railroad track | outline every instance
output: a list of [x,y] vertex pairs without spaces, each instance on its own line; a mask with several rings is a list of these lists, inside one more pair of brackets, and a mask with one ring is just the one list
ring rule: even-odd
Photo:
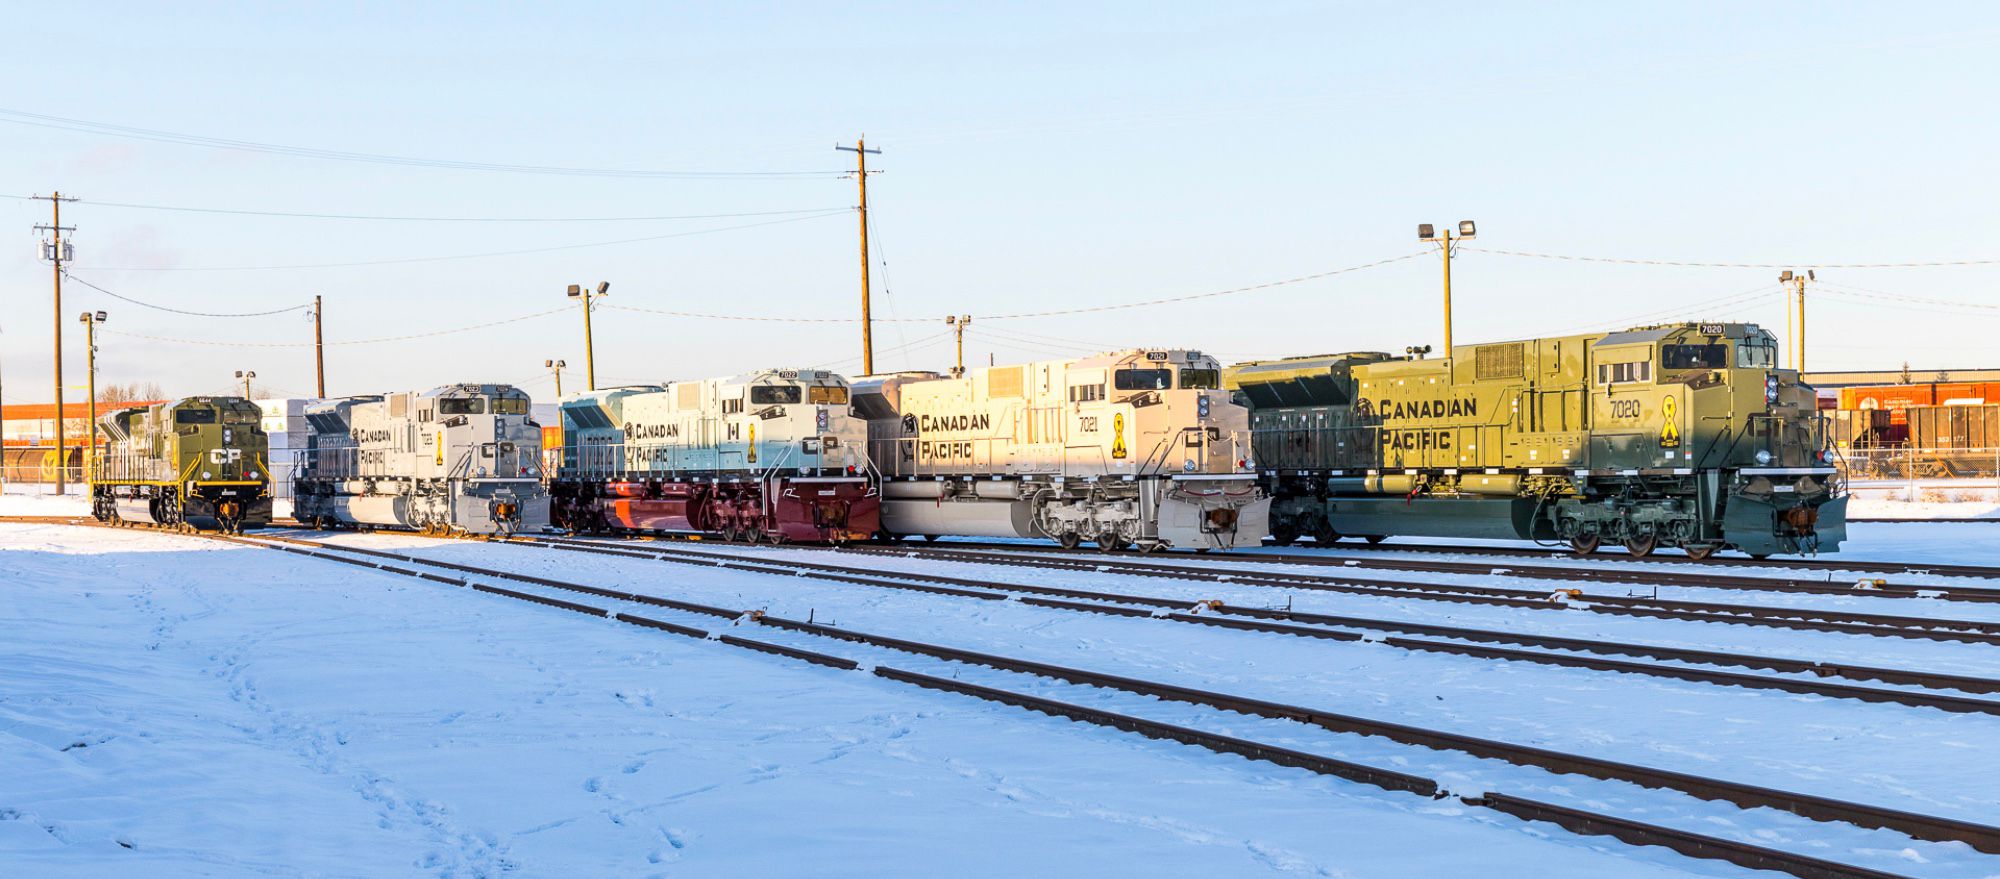
[[[1587,566],[1549,563],[1569,556],[1529,556],[1529,564],[1509,564],[1311,554],[1272,554],[1260,553],[1202,557],[1204,565],[1296,566],[1477,575],[1503,574],[1515,578],[1695,588],[1902,598],[1929,598],[1961,602],[2000,603],[2000,587],[1910,585],[1870,580],[1863,581],[1744,575],[1714,569],[1697,572],[1650,570],[1643,566]],[[1102,559],[1134,558],[1090,550],[1065,550],[1057,546],[1037,544],[957,542],[929,544],[905,542],[891,548],[906,550],[960,550],[1067,556]],[[1978,569],[1992,571],[1988,576],[2000,577],[2000,569]],[[1175,553],[1176,560],[1192,557]]]
[[1731,604],[1638,596],[1417,582],[1347,575],[1317,575],[1256,571],[1142,561],[1128,557],[1048,553],[1006,553],[932,546],[848,547],[851,552],[942,560],[1245,585],[1547,610],[1564,608],[1610,615],[1691,620],[1888,637],[2000,644],[2000,621],[1971,620],[1864,613],[1827,609]]
[[[1713,557],[1701,562],[1682,556],[1664,555],[1635,558],[1622,553],[1600,552],[1581,557],[1566,549],[1544,549],[1501,547],[1481,545],[1373,544],[1341,542],[1329,549],[1377,554],[1411,554],[1430,553],[1564,561],[1614,562],[1633,567],[1674,564],[1755,569],[1791,569],[1849,573],[1932,575],[2000,580],[2000,567],[1919,562],[1883,562],[1862,560],[1806,558],[1763,559]],[[1291,563],[1312,563],[1308,559],[1337,557],[1315,554],[1291,553],[1261,553],[1254,557],[1284,559]]]
[[[2000,693],[2000,680],[1965,676],[1569,638],[1258,607],[1236,607],[1221,602],[1002,582],[781,559],[760,559],[691,549],[678,545],[641,548],[561,538],[531,538],[510,543],[559,550],[786,576],[808,575],[838,583],[987,600],[1015,600],[1035,606],[1117,616],[1146,617],[1232,629],[1338,641],[1371,640],[1401,649],[1635,674],[1672,679],[1976,713],[2000,714],[2000,702],[1949,694],[1857,686],[1822,680],[1836,677],[1977,693]],[[1815,679],[1786,678],[1581,656],[1574,653],[1630,657],[1816,675]],[[1573,653],[1553,653],[1479,646],[1496,643]],[[1400,633],[1379,639],[1344,630]],[[1478,642],[1469,644],[1430,638]]]
[[1900,833],[1918,840],[1965,843],[1977,851],[2000,855],[2000,827],[1867,805],[1222,693],[967,650],[769,615],[384,551],[266,535],[247,537],[202,535],[207,538],[277,550],[455,586],[839,669],[863,671],[884,679],[1177,742],[1434,799],[1454,797],[1467,806],[1492,810],[1525,820],[1551,822],[1581,835],[1609,836],[1636,845],[1660,845],[1691,856],[1818,879],[1894,877],[1890,873],[1500,792],[1460,793],[1421,775],[1323,756],[1265,742],[1072,703],[1017,690],[857,660],[847,656],[719,632],[486,582],[500,580],[729,621],[731,627],[755,627],[876,648],[894,653],[992,669],[1084,688],[1138,695],[1252,717],[1294,722],[1334,732],[1381,738],[1417,748],[1453,752],[1559,773],[1628,783],[1752,809],[1769,808],[1811,820]]

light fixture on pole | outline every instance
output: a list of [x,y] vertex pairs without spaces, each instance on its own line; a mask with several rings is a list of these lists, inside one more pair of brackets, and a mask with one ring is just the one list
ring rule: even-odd
[[1420,224],[1418,228],[1419,240],[1437,243],[1443,256],[1443,301],[1444,325],[1443,354],[1449,359],[1452,355],[1453,343],[1451,289],[1451,266],[1455,241],[1468,240],[1476,238],[1476,224],[1470,220],[1462,220],[1457,225],[1456,236],[1450,227],[1446,227],[1440,235],[1431,224]]
[[253,371],[247,371],[239,370],[235,372],[235,377],[243,382],[243,396],[246,400],[251,398],[251,381],[258,375]]
[[968,314],[959,316],[948,316],[946,320],[948,326],[952,328],[956,338],[956,364],[951,372],[953,378],[962,378],[965,373],[963,350],[963,334],[972,321],[972,317]]
[[1816,282],[1816,271],[1809,269],[1801,273],[1786,269],[1780,273],[1779,282],[1787,288],[1787,322],[1795,329],[1791,341],[1792,368],[1802,373],[1805,369],[1805,295],[1808,282]]
[[107,312],[101,310],[93,312],[83,312],[78,319],[86,325],[88,417],[88,439],[83,460],[86,483],[94,481],[95,464],[98,448],[98,429],[95,381],[96,373],[95,358],[97,351],[95,340],[95,328],[107,320]]
[[594,349],[591,316],[593,309],[593,298],[602,297],[608,294],[609,282],[602,282],[593,290],[582,285],[572,284],[567,287],[567,296],[580,300],[583,306],[586,348],[586,368],[587,386],[590,391],[596,391],[594,367]]
[[554,378],[556,395],[559,400],[562,396],[562,379],[561,377],[562,369],[566,367],[566,361],[554,359],[545,360],[545,367],[552,371]]

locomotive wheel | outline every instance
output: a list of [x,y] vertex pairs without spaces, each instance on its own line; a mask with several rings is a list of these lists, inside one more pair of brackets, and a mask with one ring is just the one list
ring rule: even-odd
[[1096,542],[1100,551],[1108,553],[1123,551],[1128,545],[1113,531],[1108,531],[1098,537]]
[[1378,545],[1384,542],[1388,539],[1388,535],[1368,535],[1364,538],[1369,545]]
[[1574,553],[1578,555],[1588,555],[1597,551],[1602,541],[1601,535],[1597,532],[1590,532],[1586,533],[1580,532],[1569,541]]
[[1078,548],[1082,542],[1082,536],[1079,532],[1073,531],[1065,531],[1056,536],[1057,541],[1061,547],[1067,550],[1073,550]]
[[923,534],[923,540],[927,543],[934,543],[941,539],[941,535],[935,534]]
[[1746,553],[1752,560],[1762,561],[1767,560],[1771,555],[1768,553]]
[[1290,522],[1273,525],[1271,529],[1271,538],[1275,546],[1289,546],[1296,542],[1300,535],[1298,528]]
[[1333,528],[1329,521],[1322,520],[1314,531],[1314,538],[1317,544],[1323,547],[1330,546],[1342,538],[1339,532]]
[[1683,547],[1690,559],[1697,561],[1703,561],[1708,559],[1722,547],[1718,543],[1705,543],[1703,544],[1689,544]]
[[1652,554],[1658,548],[1658,537],[1654,534],[1647,534],[1628,538],[1625,542],[1625,547],[1628,554],[1635,558],[1643,558]]

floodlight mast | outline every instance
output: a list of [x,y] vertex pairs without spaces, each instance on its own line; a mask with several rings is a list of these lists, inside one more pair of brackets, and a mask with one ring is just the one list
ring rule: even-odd
[[1457,225],[1456,236],[1449,226],[1440,233],[1432,224],[1418,224],[1418,240],[1439,244],[1443,259],[1443,306],[1444,326],[1442,351],[1446,358],[1451,357],[1453,348],[1453,324],[1451,290],[1451,266],[1455,241],[1472,239],[1476,237],[1476,223],[1471,220],[1462,220]]

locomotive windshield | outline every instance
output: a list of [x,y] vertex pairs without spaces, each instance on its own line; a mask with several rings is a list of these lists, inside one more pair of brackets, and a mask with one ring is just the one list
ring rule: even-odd
[[753,386],[750,391],[750,401],[752,405],[791,404],[801,403],[803,396],[802,389],[797,386],[764,386]]
[[217,413],[212,409],[192,409],[184,408],[176,411],[175,416],[175,424],[187,425],[215,424],[217,420]]
[[497,415],[525,415],[529,414],[530,403],[527,399],[513,398],[500,398],[493,401],[493,413]]
[[1683,369],[1703,369],[1722,368],[1727,366],[1727,346],[1722,344],[1681,344],[1664,346],[1662,354],[1663,368],[1670,370]]
[[1173,373],[1172,369],[1122,369],[1114,372],[1114,387],[1118,390],[1163,390],[1172,388]]
[[485,402],[483,398],[446,398],[438,400],[438,412],[442,415],[460,415],[485,414]]
[[816,404],[842,405],[849,402],[849,389],[845,387],[814,386],[810,388],[810,402]]
[[1744,368],[1775,368],[1777,361],[1775,340],[1768,335],[1741,340],[1737,348],[1737,366]]
[[237,408],[224,411],[222,415],[223,423],[236,425],[255,424],[260,421],[260,412],[253,408]]
[[1202,389],[1211,390],[1220,389],[1221,373],[1219,369],[1185,367],[1180,370],[1180,388],[1185,389]]

